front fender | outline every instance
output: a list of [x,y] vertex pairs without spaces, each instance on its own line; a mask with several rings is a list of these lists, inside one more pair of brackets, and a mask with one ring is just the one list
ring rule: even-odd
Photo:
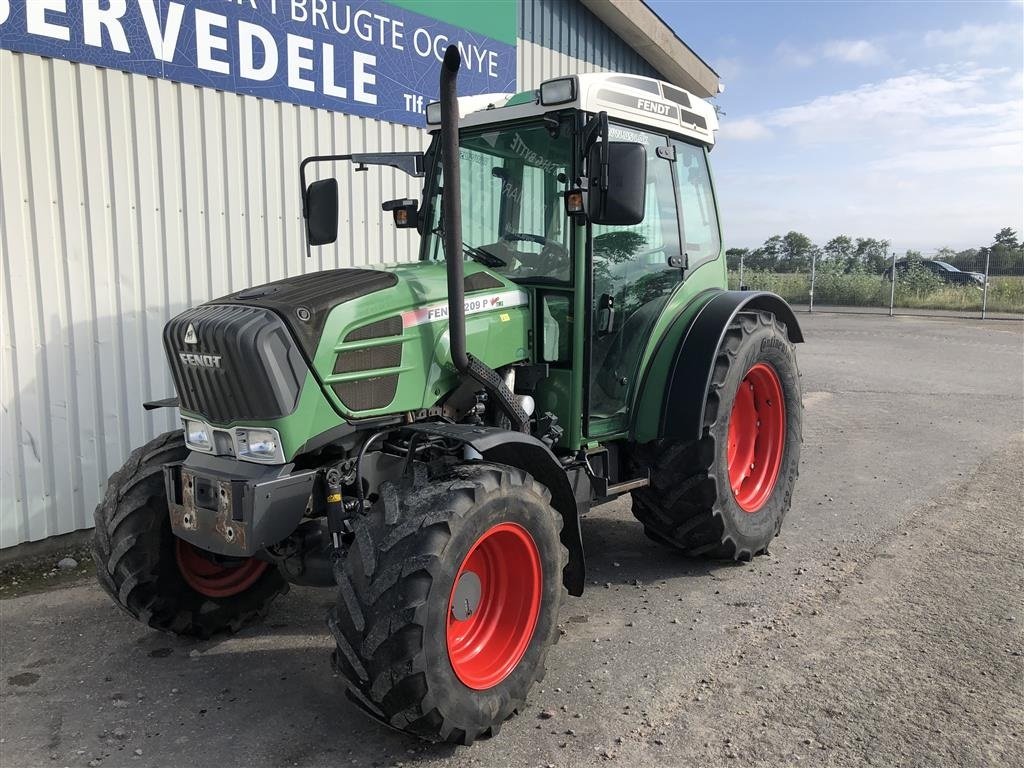
[[433,422],[424,422],[403,427],[407,430],[439,435],[470,446],[484,457],[485,461],[511,466],[528,472],[551,492],[551,504],[563,519],[561,538],[569,553],[569,561],[563,573],[563,581],[569,593],[575,596],[582,595],[585,583],[585,563],[576,494],[564,468],[547,446],[535,437],[527,434],[493,427]]
[[713,371],[714,361],[726,331],[735,316],[741,311],[757,310],[771,312],[786,325],[789,338],[793,343],[803,342],[804,338],[793,310],[781,297],[769,292],[737,291],[718,291],[702,295],[702,301],[684,308],[665,332],[644,374],[630,435],[632,440],[642,443],[657,439],[694,440],[701,437],[705,402]]

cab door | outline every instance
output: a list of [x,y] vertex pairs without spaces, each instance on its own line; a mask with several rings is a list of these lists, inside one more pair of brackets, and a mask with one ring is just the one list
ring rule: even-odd
[[621,431],[626,428],[628,404],[637,381],[640,358],[653,326],[667,299],[683,279],[683,263],[675,187],[674,154],[666,136],[612,124],[610,128],[610,140],[642,143],[646,147],[647,177],[645,217],[639,224],[630,226],[610,226],[592,225],[590,233],[592,258],[589,377],[586,435],[596,438]]

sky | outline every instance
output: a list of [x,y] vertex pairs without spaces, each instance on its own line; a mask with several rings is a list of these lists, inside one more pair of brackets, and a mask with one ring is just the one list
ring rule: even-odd
[[941,247],[960,249],[989,244],[997,230],[1009,226],[1024,234],[1024,3],[1014,2],[691,2],[683,0],[646,0],[679,36],[718,72],[726,89],[715,100],[722,114],[718,142],[711,155],[727,247],[755,247],[774,234],[800,230],[820,244],[839,234],[888,239],[899,253],[911,248],[932,256]]

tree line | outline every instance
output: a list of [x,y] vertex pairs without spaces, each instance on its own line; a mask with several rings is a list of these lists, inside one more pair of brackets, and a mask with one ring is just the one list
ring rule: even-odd
[[[787,273],[809,272],[813,258],[818,269],[847,274],[881,274],[891,265],[892,255],[889,240],[838,235],[819,247],[804,233],[791,231],[784,235],[775,235],[769,238],[759,248],[731,248],[726,251],[728,270],[738,270],[742,258],[745,270]],[[946,262],[964,271],[984,272],[988,260],[990,275],[1024,275],[1024,246],[1013,228],[1005,227],[995,235],[991,244],[959,251],[946,247],[938,249],[932,258]],[[903,258],[919,260],[925,258],[919,251],[907,250]]]

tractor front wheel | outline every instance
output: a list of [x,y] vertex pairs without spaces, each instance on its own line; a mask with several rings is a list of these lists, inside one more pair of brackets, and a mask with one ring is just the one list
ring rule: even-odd
[[636,472],[651,469],[651,485],[633,492],[633,511],[651,539],[679,548],[690,555],[745,560],[766,551],[791,504],[792,493],[797,476],[802,436],[802,400],[795,352],[784,325],[768,312],[743,312],[737,315],[726,332],[717,354],[710,387],[706,397],[702,438],[689,442],[662,442],[638,447],[633,456]]
[[497,734],[503,722],[521,706],[534,682],[542,678],[546,653],[558,636],[557,619],[563,594],[562,573],[568,555],[559,538],[561,518],[550,504],[550,493],[525,472],[505,466],[470,463],[440,481],[385,483],[375,504],[366,515],[356,519],[354,541],[344,561],[334,566],[339,598],[327,621],[337,643],[333,658],[335,668],[345,679],[351,698],[377,720],[428,740],[466,743]]
[[171,528],[162,465],[183,460],[188,454],[181,429],[164,434],[132,452],[124,466],[111,476],[103,499],[96,509],[92,548],[99,584],[127,614],[160,631],[203,638],[222,632],[233,632],[263,616],[270,602],[289,587],[276,567],[256,559],[218,563],[198,549],[174,536]]

